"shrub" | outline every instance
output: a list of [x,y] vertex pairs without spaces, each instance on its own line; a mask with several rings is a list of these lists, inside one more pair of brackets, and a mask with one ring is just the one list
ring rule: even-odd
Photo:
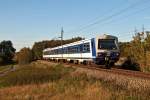
[[22,49],[21,49],[19,53],[17,59],[18,57],[18,62],[20,65],[27,64],[28,64],[32,61],[33,57],[32,51],[28,48],[24,48]]
[[129,56],[128,56],[126,61],[123,63],[122,68],[125,69],[131,70],[140,71],[140,66],[139,65],[135,60],[135,59]]

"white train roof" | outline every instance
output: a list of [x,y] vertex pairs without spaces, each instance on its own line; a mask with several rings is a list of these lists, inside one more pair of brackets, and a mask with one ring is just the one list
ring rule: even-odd
[[[68,44],[64,44],[63,47],[72,46],[73,45],[77,45],[83,43],[90,42],[91,39],[86,39],[82,40],[74,42]],[[52,50],[59,48],[62,48],[62,46],[56,46],[58,47],[44,49],[43,51],[47,51]]]
[[[73,43],[65,44],[63,46],[64,47],[75,45],[77,45],[83,43],[90,42],[92,38],[90,39],[86,39],[74,42]],[[104,35],[99,35],[95,37],[98,39],[117,39],[117,37],[116,36],[103,34]],[[47,48],[42,51],[45,51],[54,50],[55,49],[62,48],[62,46],[58,46],[57,47],[51,48]]]
[[104,35],[100,35],[96,36],[96,38],[103,39],[112,39],[110,38],[114,39],[117,39],[117,37],[112,35],[102,34]]

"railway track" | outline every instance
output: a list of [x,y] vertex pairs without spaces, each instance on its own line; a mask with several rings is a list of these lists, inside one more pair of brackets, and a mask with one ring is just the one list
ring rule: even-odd
[[143,79],[147,79],[150,80],[150,73],[146,73],[138,71],[127,70],[123,69],[119,69],[114,67],[110,69],[106,69],[102,67],[104,66],[96,65],[84,65],[78,64],[80,65],[77,64],[63,63],[64,65],[69,66],[73,66],[81,68],[83,68],[87,69],[100,71],[110,73],[121,75],[127,76],[130,77],[134,77]]
[[[150,74],[148,73],[141,72],[137,71],[134,71],[122,69],[113,68],[109,69],[105,69],[93,67],[86,67],[86,68],[94,70],[103,71],[115,74],[128,76],[131,77],[135,77],[145,79],[150,79]],[[83,67],[82,66],[82,68],[83,68]],[[85,67],[84,66],[84,68],[85,68]]]
[[103,71],[115,74],[123,75],[131,77],[135,77],[145,79],[149,79],[150,81],[150,73],[146,73],[138,71],[127,70],[123,69],[113,68],[109,69],[99,68],[102,66],[95,65],[93,66],[77,66],[80,67],[94,70]]

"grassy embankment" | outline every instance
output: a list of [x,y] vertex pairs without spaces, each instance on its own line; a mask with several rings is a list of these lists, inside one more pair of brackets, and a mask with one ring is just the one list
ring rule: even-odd
[[11,65],[8,65],[4,66],[0,66],[0,72],[1,72],[11,67]]
[[[63,67],[62,65],[50,66],[49,66],[45,64],[36,63],[32,63],[32,64],[24,66],[22,66],[15,71],[9,73],[5,76],[4,77],[0,77],[0,88],[1,86],[0,93],[0,99],[3,100],[14,100],[12,99],[19,100],[38,100],[43,99],[50,100],[48,99],[57,100],[74,100],[80,99],[85,100],[107,100],[114,99],[123,100],[125,99],[130,100],[135,99],[133,100],[142,99],[149,99],[150,92],[150,88],[146,88],[140,87],[138,89],[136,88],[129,87],[128,84],[136,85],[134,82],[133,84],[131,79],[130,84],[128,83],[118,83],[123,85],[118,85],[116,80],[105,80],[106,75],[103,79],[98,80],[94,78],[90,77],[83,73],[80,73],[76,72],[76,69],[68,67]],[[144,85],[144,83],[139,81],[136,81],[140,84]],[[121,78],[123,77],[118,77]]]
[[0,77],[2,77],[5,73],[6,72],[10,70],[11,70],[13,65],[2,65],[4,66],[0,66]]

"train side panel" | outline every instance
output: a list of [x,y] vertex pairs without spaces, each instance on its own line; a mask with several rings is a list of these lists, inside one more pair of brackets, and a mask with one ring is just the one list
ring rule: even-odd
[[[67,50],[70,48],[75,48],[79,49],[79,46],[83,45],[82,49],[84,50],[82,52],[78,50],[77,51],[73,53],[67,52],[66,53],[64,49],[62,54],[53,54],[43,55],[43,58],[50,59],[59,59],[74,60],[79,60],[81,62],[85,60],[92,60],[92,53],[91,49],[92,51],[91,45],[91,41],[89,40],[85,40],[83,41],[77,42],[65,45],[63,45],[63,49],[67,48]],[[83,46],[85,45],[83,44],[89,44],[86,46],[88,46],[88,50],[86,50],[87,48]],[[53,49],[58,49],[58,48],[62,49],[62,46],[60,46],[56,48]],[[47,50],[47,51],[51,51],[52,49],[51,50]]]

